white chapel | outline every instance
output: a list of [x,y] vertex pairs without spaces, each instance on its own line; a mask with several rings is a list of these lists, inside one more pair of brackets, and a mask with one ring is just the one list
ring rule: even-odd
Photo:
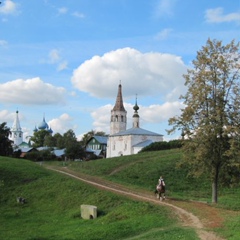
[[119,156],[130,155],[138,153],[142,148],[147,146],[154,142],[158,142],[163,141],[163,135],[156,133],[140,128],[139,114],[138,113],[139,107],[136,100],[135,106],[133,107],[134,113],[132,119],[132,128],[126,130],[127,122],[127,112],[124,107],[123,103],[122,92],[122,86],[120,83],[118,87],[118,92],[115,105],[111,111],[110,130],[110,134],[108,138],[107,145],[107,158],[115,157]]

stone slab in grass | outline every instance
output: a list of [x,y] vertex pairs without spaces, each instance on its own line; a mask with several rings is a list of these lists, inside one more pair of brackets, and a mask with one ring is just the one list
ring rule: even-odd
[[81,217],[84,219],[93,219],[97,218],[97,207],[92,205],[87,205],[83,204],[82,206],[81,204]]

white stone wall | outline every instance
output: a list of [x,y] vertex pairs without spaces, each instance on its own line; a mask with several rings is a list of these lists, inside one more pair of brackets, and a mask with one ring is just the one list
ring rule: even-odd
[[107,154],[107,158],[113,157],[117,157],[123,155],[123,156],[128,155],[130,155],[138,153],[141,149],[142,148],[133,148],[133,146],[139,143],[147,140],[151,140],[154,142],[158,142],[163,141],[163,137],[161,136],[156,136],[136,135],[128,135],[126,136],[117,136],[109,137],[108,142]]

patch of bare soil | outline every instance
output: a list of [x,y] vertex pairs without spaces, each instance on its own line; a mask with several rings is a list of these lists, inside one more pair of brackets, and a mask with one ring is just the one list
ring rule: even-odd
[[190,227],[195,229],[198,235],[200,240],[224,240],[211,231],[212,229],[223,226],[223,219],[218,209],[211,206],[205,203],[195,202],[191,201],[189,202],[181,201],[177,201],[172,199],[168,199],[164,201],[159,201],[154,194],[146,191],[138,190],[134,190],[122,185],[115,183],[93,176],[86,175],[70,170],[66,168],[58,168],[49,167],[49,169],[56,171],[95,186],[95,187],[130,197],[131,198],[154,203],[155,204],[164,205],[170,207],[178,217],[181,221],[182,225],[185,226]]

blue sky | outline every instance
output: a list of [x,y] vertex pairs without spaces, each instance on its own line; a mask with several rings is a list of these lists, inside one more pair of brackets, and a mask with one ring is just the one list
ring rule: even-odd
[[7,127],[12,127],[16,110],[18,110],[21,126],[25,136],[33,135],[33,130],[42,120],[44,115],[47,122],[55,133],[64,133],[71,128],[79,139],[87,132],[93,130],[109,133],[110,112],[115,102],[118,86],[121,80],[124,104],[128,114],[128,129],[132,126],[133,105],[137,94],[141,127],[164,135],[164,141],[180,137],[178,132],[169,136],[166,132],[169,118],[180,113],[183,104],[179,101],[179,96],[185,93],[184,80],[182,76],[191,65],[192,60],[196,59],[196,53],[205,45],[208,38],[220,40],[227,44],[234,39],[238,42],[240,35],[240,0],[203,0],[199,1],[187,0],[77,0],[39,0],[35,1],[23,0],[3,0],[0,7],[0,122],[7,122]]

